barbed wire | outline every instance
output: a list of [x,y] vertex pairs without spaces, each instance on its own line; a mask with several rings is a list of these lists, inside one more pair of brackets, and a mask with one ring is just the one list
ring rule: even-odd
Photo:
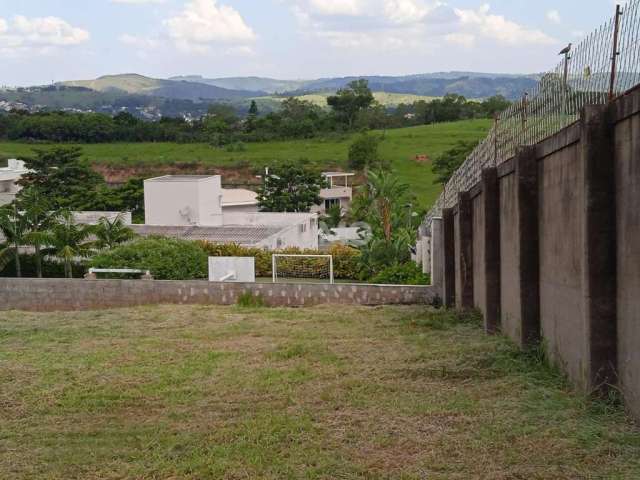
[[482,169],[500,164],[513,157],[518,147],[536,144],[579,120],[580,113],[586,105],[605,104],[615,97],[640,84],[640,0],[632,0],[623,7],[617,7],[616,15],[588,35],[577,46],[571,46],[561,62],[553,69],[541,75],[537,84],[530,92],[524,92],[522,99],[514,103],[498,116],[487,136],[474,150],[454,173],[425,219],[425,225],[430,225],[433,217],[441,215],[442,209],[456,205],[458,193],[469,189],[480,180]]

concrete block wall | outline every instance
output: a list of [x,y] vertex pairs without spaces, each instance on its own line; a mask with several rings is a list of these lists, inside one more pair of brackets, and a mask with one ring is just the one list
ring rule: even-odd
[[618,377],[628,405],[634,412],[637,418],[640,418],[640,113],[640,94],[627,97],[616,103],[615,116],[619,119],[615,127],[616,228],[617,242],[616,256],[617,343]]
[[436,296],[436,289],[428,286],[404,286],[337,284],[292,284],[214,283],[202,281],[95,280],[71,279],[16,279],[2,278],[0,282],[0,310],[51,311],[64,311],[127,307],[154,304],[192,304],[231,305],[236,304],[239,296],[247,292],[261,296],[267,306],[292,306],[297,307],[330,304],[363,305],[368,306],[410,304],[430,304]]
[[[498,166],[496,172],[483,171],[483,179],[468,192],[461,192],[457,205],[443,213],[444,228],[450,234],[441,236],[444,244],[433,256],[444,255],[444,276],[439,287],[449,286],[458,308],[476,307],[485,314],[487,331],[493,332],[491,318],[495,318],[495,326],[523,348],[544,344],[551,361],[563,369],[579,390],[589,393],[604,393],[615,384],[623,392],[628,409],[640,420],[640,207],[640,88],[605,106],[587,107],[580,121],[537,145],[524,148],[512,159]],[[470,198],[470,234],[465,229],[465,199]],[[465,253],[470,247],[472,275],[465,278]],[[497,189],[490,178],[495,172],[497,177]],[[465,292],[471,291],[471,301],[465,298]]]
[[484,264],[485,260],[484,221],[483,194],[480,190],[477,194],[472,196],[472,236],[474,240],[472,243],[472,251],[473,293],[474,305],[486,316],[487,312],[486,297],[486,291],[487,285]]

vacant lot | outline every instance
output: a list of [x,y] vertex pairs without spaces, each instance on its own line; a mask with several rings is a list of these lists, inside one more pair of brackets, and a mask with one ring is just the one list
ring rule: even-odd
[[[205,144],[147,143],[130,143],[82,145],[87,161],[97,166],[110,177],[114,176],[120,179],[129,175],[150,175],[154,173],[162,173],[172,168],[180,168],[181,173],[197,173],[197,168],[226,169],[225,178],[234,180],[240,174],[240,181],[256,181],[254,174],[266,166],[273,166],[285,161],[308,160],[310,164],[322,169],[346,168],[349,147],[354,139],[350,134],[332,137],[304,140],[252,143],[245,144],[240,151],[227,151],[231,148],[215,148]],[[423,206],[430,206],[437,197],[441,189],[439,185],[435,185],[430,162],[415,162],[416,155],[427,155],[433,159],[460,141],[477,141],[484,138],[491,123],[490,119],[465,121],[390,130],[376,133],[385,139],[380,145],[381,157],[391,163],[393,169],[402,180],[409,184]],[[0,142],[0,159],[27,156],[33,153],[34,144]],[[46,148],[52,145],[39,145],[35,148]]]
[[58,314],[3,313],[0,323],[0,479],[280,479],[284,478],[441,479],[498,478],[545,479],[608,478],[631,479],[640,477],[640,435],[617,408],[588,401],[571,393],[561,379],[532,359],[518,353],[502,339],[485,337],[474,320],[412,307],[376,308],[323,307],[297,310],[161,306],[128,310]]

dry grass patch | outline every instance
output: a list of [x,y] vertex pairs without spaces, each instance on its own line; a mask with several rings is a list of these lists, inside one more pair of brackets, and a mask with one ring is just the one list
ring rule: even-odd
[[573,478],[640,478],[640,435],[618,407],[589,401],[574,394],[561,377],[536,359],[519,353],[503,339],[484,336],[476,320],[417,307],[280,309],[160,306],[127,310],[52,314],[0,313],[0,478],[23,479],[203,479],[360,478],[364,479]]

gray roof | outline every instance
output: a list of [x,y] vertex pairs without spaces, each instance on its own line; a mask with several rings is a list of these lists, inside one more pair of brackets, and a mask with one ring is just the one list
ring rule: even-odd
[[283,230],[283,227],[271,226],[226,226],[214,227],[192,226],[164,226],[142,225],[130,225],[134,232],[142,236],[163,236],[188,240],[203,240],[215,243],[223,243],[225,244],[234,243],[242,245],[254,245]]

